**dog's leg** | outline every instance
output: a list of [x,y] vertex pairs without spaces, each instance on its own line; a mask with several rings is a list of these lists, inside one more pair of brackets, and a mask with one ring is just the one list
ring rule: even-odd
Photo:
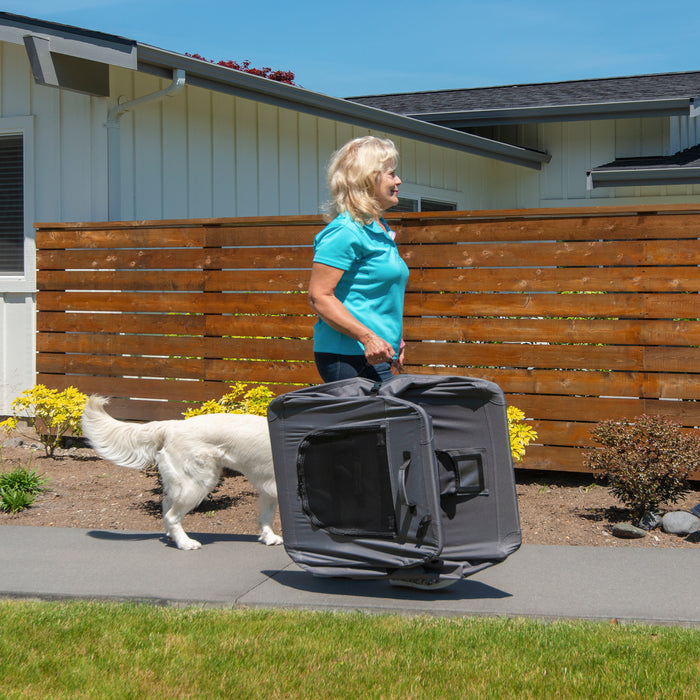
[[162,503],[163,522],[167,536],[172,540],[178,549],[187,550],[192,550],[201,548],[201,543],[187,535],[182,526],[182,521],[185,515],[193,509],[199,502],[190,505],[186,502],[179,501],[175,504],[172,499],[164,497]]
[[266,493],[261,491],[258,496],[259,522],[261,529],[261,533],[257,539],[266,545],[278,545],[283,543],[283,538],[277,535],[273,532],[272,525],[277,505],[277,496]]
[[192,550],[201,548],[201,543],[187,535],[182,526],[182,521],[185,515],[198,505],[201,499],[188,499],[175,502],[166,510],[162,513],[166,532],[169,537],[175,544],[178,549],[185,550]]
[[215,467],[208,470],[207,477],[201,480],[193,478],[182,470],[175,472],[172,468],[173,461],[169,455],[163,454],[159,465],[163,486],[164,495],[162,500],[163,510],[163,521],[167,535],[174,543],[179,550],[192,550],[201,548],[201,543],[187,535],[182,525],[183,518],[193,509],[197,507],[217,482],[217,476]]

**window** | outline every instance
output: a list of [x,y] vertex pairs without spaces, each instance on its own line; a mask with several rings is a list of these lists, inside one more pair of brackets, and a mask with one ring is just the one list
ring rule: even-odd
[[456,211],[456,203],[446,202],[424,197],[416,197],[399,197],[399,202],[397,206],[391,208],[389,212],[411,212],[446,211]]
[[421,198],[421,211],[427,212],[430,211],[456,211],[456,204],[454,203],[445,202],[426,198]]
[[0,135],[0,275],[22,275],[24,271],[24,184],[23,139],[22,135]]

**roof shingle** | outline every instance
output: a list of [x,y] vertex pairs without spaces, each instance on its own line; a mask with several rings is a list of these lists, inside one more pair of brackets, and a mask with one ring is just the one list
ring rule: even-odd
[[617,102],[679,98],[700,97],[700,70],[680,73],[668,73],[547,83],[526,84],[424,92],[348,97],[347,100],[405,115],[414,115],[424,113],[501,109],[514,109],[532,107],[595,104]]

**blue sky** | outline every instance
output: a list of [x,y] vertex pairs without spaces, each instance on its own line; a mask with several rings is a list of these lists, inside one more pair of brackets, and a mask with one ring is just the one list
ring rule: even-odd
[[580,3],[567,0],[432,0],[404,0],[400,3],[366,0],[343,2],[329,0],[264,1],[162,0],[26,0],[2,3],[0,10],[115,34],[180,53],[196,53],[213,60],[249,60],[253,66],[295,71],[298,86],[337,97],[593,78],[700,69],[697,38],[699,21],[698,0],[671,0],[664,2],[645,0],[589,0]]

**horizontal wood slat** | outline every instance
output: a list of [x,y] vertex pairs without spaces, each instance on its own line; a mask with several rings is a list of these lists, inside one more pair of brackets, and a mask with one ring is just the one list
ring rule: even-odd
[[107,314],[103,313],[76,313],[40,312],[37,317],[37,329],[44,332],[103,333],[107,330],[113,333],[161,335],[204,336],[251,336],[270,337],[307,338],[311,337],[316,317],[295,315],[291,316],[268,316],[248,314],[229,315],[124,313]]
[[287,248],[271,247],[230,247],[217,249],[213,248],[166,248],[122,250],[107,249],[93,250],[49,250],[39,251],[37,255],[37,268],[41,270],[158,270],[169,269],[181,271],[215,269],[297,268],[306,271],[310,268],[314,250],[310,247],[291,247]]
[[[505,390],[509,402],[524,410],[539,436],[519,467],[582,472],[582,456],[591,446],[590,430],[598,421],[654,413],[678,420],[688,431],[700,425],[700,208],[691,206],[424,213],[389,215],[402,254],[411,271],[405,302],[406,371],[417,374],[475,376],[495,381]],[[315,236],[324,224],[320,216],[38,225],[37,230],[37,381],[58,388],[73,385],[85,392],[113,396],[111,411],[119,418],[137,420],[176,418],[192,404],[221,396],[232,382],[267,383],[278,393],[320,381],[313,362],[313,316],[306,294]]]
[[436,340],[470,342],[495,342],[542,343],[545,337],[547,343],[644,345],[700,345],[700,321],[676,321],[648,320],[642,325],[638,320],[616,319],[576,319],[468,318],[454,317],[406,318],[404,326],[404,337],[408,340]]
[[122,292],[118,293],[66,292],[37,292],[37,302],[39,310],[68,312],[75,311],[87,312],[94,311],[149,313],[153,312],[202,314],[209,313],[225,314],[242,313],[269,313],[273,310],[280,314],[308,314],[309,306],[306,294],[272,293],[268,290],[266,294],[206,293],[190,293]]
[[506,246],[501,243],[461,244],[402,245],[400,249],[401,255],[410,267],[452,268],[497,267],[511,268],[560,266],[565,267],[599,266],[614,267],[620,266],[683,265],[700,265],[700,239],[684,240],[554,242],[524,243],[512,242]]
[[126,228],[69,230],[51,230],[39,228],[37,232],[37,246],[44,250],[154,247],[158,248],[183,247],[261,246],[284,245],[309,245],[323,225],[321,217],[317,217],[318,223],[312,225],[248,226],[198,226]]
[[679,267],[660,267],[577,268],[573,267],[565,268],[528,267],[516,268],[468,268],[446,269],[423,268],[412,271],[407,287],[408,291],[497,292],[655,292],[700,292],[700,270],[697,266]]
[[590,210],[581,209],[562,216],[553,211],[534,211],[512,216],[506,213],[500,218],[488,214],[481,219],[477,213],[473,218],[463,218],[458,215],[446,221],[435,218],[404,216],[397,228],[402,242],[406,243],[507,241],[540,240],[548,241],[597,240],[634,240],[699,238],[698,209],[687,214],[683,213],[667,214],[652,212],[640,215],[635,212],[625,212],[618,215],[597,215]]
[[448,293],[442,292],[418,293],[408,291],[405,301],[405,315],[410,316],[466,316],[499,317],[524,316],[529,318],[536,317],[613,318],[658,319],[691,318],[696,321],[700,311],[700,297],[694,294],[666,292],[661,294],[639,293],[590,294],[580,293],[544,293],[540,294],[514,293],[493,294],[485,293]]
[[37,340],[37,351],[89,354],[118,355],[123,354],[157,357],[192,357],[246,359],[277,359],[287,361],[308,360],[312,340],[249,338],[166,336],[114,334],[83,334],[73,333],[49,334],[41,333]]
[[525,368],[529,367],[569,369],[597,370],[604,373],[610,370],[632,371],[639,369],[655,372],[691,372],[700,368],[700,348],[657,347],[581,345],[558,345],[495,343],[482,344],[474,343],[454,343],[424,342],[410,344],[407,357],[409,362],[424,365],[438,365],[445,364],[460,367],[476,366]]

